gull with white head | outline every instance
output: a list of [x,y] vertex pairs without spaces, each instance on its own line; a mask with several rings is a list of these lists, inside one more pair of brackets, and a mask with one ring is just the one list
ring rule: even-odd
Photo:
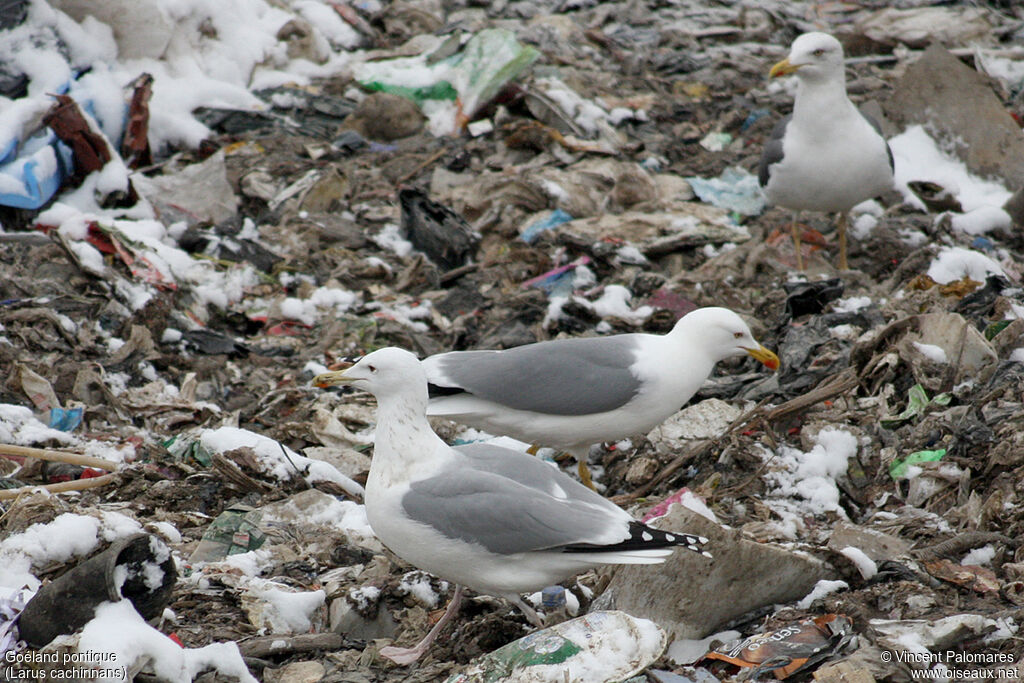
[[483,350],[446,352],[428,357],[423,362],[430,385],[429,416],[444,417],[493,434],[509,436],[531,444],[562,449],[577,457],[584,482],[588,480],[584,464],[591,445],[647,433],[681,409],[706,381],[719,361],[735,356],[749,355],[774,371],[780,364],[777,356],[755,340],[747,324],[736,312],[718,306],[696,309],[680,319],[669,333],[660,335],[638,333],[544,341],[499,351]]
[[538,615],[519,595],[535,591],[594,567],[607,564],[650,564],[663,562],[677,545],[711,557],[702,548],[707,539],[684,533],[667,533],[642,524],[614,504],[545,462],[522,452],[482,443],[451,448],[433,432],[427,418],[427,377],[415,355],[397,348],[384,348],[367,355],[347,369],[321,374],[313,380],[318,387],[346,384],[374,393],[378,405],[373,457],[365,491],[366,514],[372,530],[387,547],[408,563],[458,585],[444,616],[417,646],[410,648],[383,647],[380,654],[402,664],[417,661],[456,612],[464,586],[514,602],[534,625],[542,625]]
[[799,270],[804,270],[797,221],[798,211],[838,212],[839,259],[838,269],[848,269],[846,238],[849,211],[855,205],[884,193],[893,188],[894,159],[878,123],[860,112],[847,96],[842,45],[833,37],[825,33],[814,32],[800,35],[793,43],[788,57],[772,66],[769,74],[771,78],[792,74],[799,80],[792,114],[782,119],[774,128],[764,148],[759,169],[759,180],[770,203],[795,210],[791,227]]

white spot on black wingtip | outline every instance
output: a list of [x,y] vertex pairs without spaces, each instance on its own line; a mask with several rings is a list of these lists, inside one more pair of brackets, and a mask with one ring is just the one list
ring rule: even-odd
[[714,556],[710,553],[706,551],[701,551],[701,555],[706,557],[710,559]]
[[701,544],[705,544],[708,543],[709,539],[705,537],[697,537],[699,541]]
[[[644,531],[641,536],[642,540],[648,542],[652,541],[654,537],[649,533],[645,531]],[[669,541],[673,540],[669,537],[667,537]]]

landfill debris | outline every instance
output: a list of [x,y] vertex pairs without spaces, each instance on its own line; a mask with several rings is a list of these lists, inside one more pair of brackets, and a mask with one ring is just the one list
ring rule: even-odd
[[726,662],[738,667],[754,667],[753,676],[771,672],[777,680],[783,680],[797,673],[810,669],[824,659],[841,652],[854,636],[852,620],[843,615],[830,614],[801,621],[777,630],[762,633],[730,643],[708,653],[706,658]]
[[457,54],[431,63],[431,53],[376,62],[363,62],[354,69],[355,77],[367,89],[401,96],[419,103],[451,103],[451,107],[433,106],[428,116],[432,130],[437,134],[453,133],[460,130],[496,95],[502,87],[531,65],[540,55],[532,46],[521,45],[511,31],[500,29],[487,29],[473,36]]
[[520,238],[526,243],[531,244],[537,240],[541,234],[573,219],[573,217],[562,209],[557,208],[540,217],[536,218],[523,228],[520,234]]
[[903,423],[924,414],[929,405],[944,406],[949,404],[953,397],[948,392],[929,397],[921,384],[916,384],[907,391],[907,407],[897,415],[882,419],[881,423],[883,427],[890,428],[898,427]]
[[[642,568],[627,566],[616,571],[604,593],[597,600],[595,605],[602,609],[620,609],[636,616],[651,619],[663,627],[674,638],[702,638],[718,630],[737,617],[766,605],[790,601],[805,596],[819,579],[828,578],[832,573],[828,565],[814,558],[767,544],[750,541],[682,505],[670,506],[668,514],[658,520],[658,527],[668,531],[686,529],[709,538],[709,547],[716,547],[713,562],[700,565],[681,553],[669,557],[664,564]],[[694,576],[700,576],[702,590],[695,594],[683,587],[692,582]],[[760,568],[753,576],[749,569],[755,566]]]
[[891,7],[873,13],[857,21],[856,29],[865,39],[891,47],[899,43],[919,50],[932,44],[959,45],[986,41],[992,29],[987,12],[980,8],[969,7],[918,7],[910,9]]
[[135,189],[148,200],[166,221],[184,220],[190,225],[201,222],[217,224],[232,218],[237,210],[238,200],[227,178],[225,156],[222,150],[200,163],[188,165],[176,173],[167,172],[160,176],[151,178],[144,176],[134,182]]
[[988,593],[998,593],[1001,586],[994,572],[987,568],[975,565],[961,565],[945,559],[922,562],[927,572],[934,577],[983,594]]
[[904,458],[894,460],[890,465],[889,470],[890,476],[894,479],[899,479],[907,476],[910,468],[920,463],[929,462],[935,462],[941,460],[947,453],[946,449],[939,449],[937,450],[930,450],[918,451],[910,454]]
[[177,570],[169,548],[161,540],[143,533],[114,543],[108,549],[89,558],[42,588],[27,602],[18,619],[18,635],[32,647],[41,648],[61,634],[70,634],[93,619],[97,607],[106,601],[117,602],[125,599],[146,619],[159,615],[170,600],[177,578]]
[[845,284],[838,278],[813,282],[786,282],[784,288],[787,294],[786,301],[786,310],[794,319],[807,314],[817,314],[823,312],[827,304],[839,298],[845,290]]
[[237,506],[227,509],[211,522],[189,559],[190,564],[220,560],[232,555],[249,552],[260,548],[265,541],[265,535],[259,526],[263,514],[261,510],[255,510],[245,506]]
[[741,168],[728,166],[719,177],[710,179],[695,177],[686,178],[694,192],[701,200],[745,216],[759,215],[764,210],[766,202],[755,175]]
[[415,103],[399,95],[383,92],[377,92],[371,94],[361,101],[351,115],[345,119],[342,125],[368,139],[388,142],[414,135],[423,127],[424,117]]
[[58,138],[71,149],[75,169],[70,180],[75,185],[79,184],[88,174],[101,169],[115,157],[109,144],[99,132],[95,131],[84,117],[76,101],[68,95],[57,95],[55,105],[43,118],[43,123],[54,131]]
[[[313,392],[307,382],[342,359],[396,344],[424,356],[449,350],[498,349],[549,339],[641,331],[660,335],[697,306],[722,305],[738,311],[784,366],[769,378],[743,358],[722,363],[689,404],[651,433],[593,447],[588,461],[595,485],[638,517],[708,535],[713,559],[691,568],[677,551],[666,564],[590,574],[531,598],[551,622],[614,606],[665,631],[669,656],[637,670],[633,681],[710,681],[712,666],[734,666],[702,657],[717,633],[743,640],[829,614],[849,614],[859,642],[810,666],[816,680],[894,680],[966,672],[971,663],[933,669],[934,656],[952,649],[1000,673],[1022,658],[1018,616],[1024,593],[1020,480],[1024,473],[1024,257],[1018,229],[1024,225],[1022,8],[1016,3],[749,3],[536,1],[451,3],[302,0],[169,3],[165,0],[0,2],[0,368],[9,369],[0,383],[0,649],[19,654],[110,651],[136,679],[447,681],[532,632],[518,612],[474,595],[412,674],[378,658],[376,639],[408,640],[427,631],[453,589],[389,556],[368,526],[362,499],[374,441],[373,402],[357,391]],[[834,34],[845,46],[849,97],[878,120],[895,156],[896,189],[853,210],[848,271],[838,273],[826,257],[835,229],[823,215],[801,217],[806,273],[795,273],[788,211],[760,206],[748,183],[770,131],[793,106],[786,84],[763,79],[793,37],[812,28]],[[163,540],[179,571],[165,609],[148,624],[128,600],[105,604],[50,645],[18,649],[15,617],[30,600],[109,545],[141,532]],[[432,424],[449,444],[488,438],[439,419]],[[606,622],[593,638],[626,643],[626,632]],[[571,473],[574,466],[543,447],[540,456]],[[50,110],[67,143],[42,122]]]
[[463,218],[447,207],[429,199],[424,193],[413,189],[401,189],[398,196],[402,211],[401,221],[403,230],[412,244],[445,270],[449,270],[464,265],[472,256],[479,237]]
[[586,680],[598,683],[625,680],[640,672],[659,657],[667,643],[665,633],[653,622],[618,611],[595,611],[587,615],[538,631],[486,655],[464,671],[449,678],[447,683],[468,683],[499,680],[524,683],[558,683],[569,676],[571,680]]
[[839,522],[833,529],[830,535],[828,543],[829,548],[838,552],[850,547],[854,547],[874,561],[879,562],[887,560],[893,560],[907,554],[911,547],[909,543],[903,539],[876,529],[859,527],[848,522]]

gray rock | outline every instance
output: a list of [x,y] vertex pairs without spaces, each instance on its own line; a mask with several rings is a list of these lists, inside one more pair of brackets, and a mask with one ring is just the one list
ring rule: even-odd
[[324,678],[326,670],[322,662],[311,660],[292,662],[278,669],[265,671],[264,675],[266,683],[316,683]]
[[329,612],[330,626],[332,631],[352,639],[370,641],[377,639],[394,637],[396,625],[388,610],[377,606],[375,618],[369,619],[364,616],[350,603],[344,598],[337,598],[330,602]]
[[847,547],[854,547],[859,549],[875,562],[894,559],[909,552],[911,544],[900,538],[871,529],[866,528],[845,522],[839,522],[834,528],[828,542],[828,548],[836,552],[840,552]]
[[919,60],[910,66],[897,84],[892,95],[883,105],[886,114],[895,121],[905,126],[921,124],[948,145],[973,173],[983,176],[996,176],[1003,179],[1011,190],[1024,188],[1024,134],[993,91],[988,78],[966,65],[940,45],[931,45]]
[[1010,215],[1014,226],[1018,228],[1024,226],[1024,187],[1017,190],[1005,204],[1002,208]]
[[679,549],[661,565],[624,565],[616,570],[606,590],[594,603],[594,609],[618,609],[656,622],[674,638],[699,639],[716,632],[729,621],[762,606],[793,601],[807,595],[819,580],[831,577],[835,573],[826,563],[814,557],[765,543],[758,543],[742,538],[738,531],[725,528],[679,505],[674,505],[667,516],[656,522],[656,527],[670,531],[683,531],[708,537],[707,549],[715,556],[711,559]]

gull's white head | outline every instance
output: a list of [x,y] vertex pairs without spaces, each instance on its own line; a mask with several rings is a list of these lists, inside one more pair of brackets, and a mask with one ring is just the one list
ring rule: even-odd
[[421,398],[425,404],[427,397],[427,380],[425,372],[416,356],[408,351],[394,347],[387,347],[367,354],[345,369],[321,374],[313,379],[313,384],[320,387],[347,384],[372,393],[379,399],[403,395],[414,395]]
[[844,53],[841,43],[831,35],[819,32],[813,32],[800,35],[793,41],[788,57],[774,65],[769,74],[771,78],[795,73],[802,81],[844,80]]
[[698,308],[686,315],[677,322],[671,334],[685,335],[690,341],[697,340],[715,361],[746,353],[774,371],[779,368],[779,360],[775,353],[761,345],[753,336],[746,322],[736,313],[728,309],[720,307]]

